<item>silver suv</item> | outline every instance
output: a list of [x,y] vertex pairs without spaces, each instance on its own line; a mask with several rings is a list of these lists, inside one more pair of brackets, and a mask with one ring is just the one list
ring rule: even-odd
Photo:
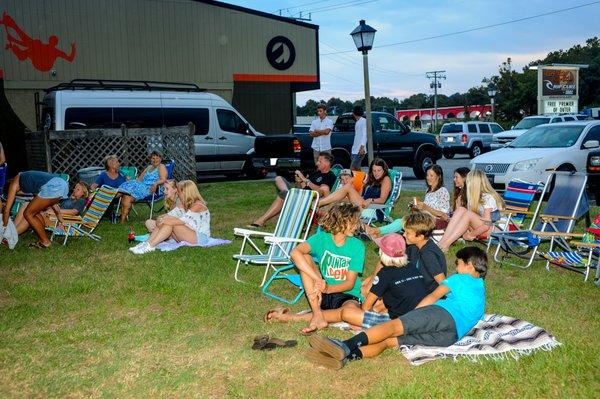
[[453,123],[447,123],[442,126],[440,133],[440,145],[442,148],[444,157],[449,159],[453,158],[456,153],[466,153],[472,158],[477,156],[490,149],[493,137],[493,134],[502,132],[503,128],[496,123],[490,122],[457,122]]

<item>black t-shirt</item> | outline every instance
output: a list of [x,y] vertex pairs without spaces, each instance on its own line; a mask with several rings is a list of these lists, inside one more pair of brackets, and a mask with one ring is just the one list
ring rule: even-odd
[[409,264],[403,267],[396,267],[384,266],[373,280],[373,284],[371,288],[372,293],[382,298],[391,319],[397,318],[408,312],[413,310],[416,306],[427,294],[423,276],[417,269],[414,263],[410,262]]
[[328,186],[331,189],[334,185],[337,178],[336,178],[335,174],[331,171],[327,172],[328,173],[323,173],[319,171],[315,171],[315,172],[310,174],[308,178],[313,184],[320,186],[324,184]]
[[447,266],[445,256],[438,246],[437,246],[430,238],[420,250],[416,245],[408,245],[406,253],[410,262],[415,264],[416,268],[420,271],[424,278],[427,294],[431,293],[440,285],[435,281],[434,276],[442,273],[447,276]]

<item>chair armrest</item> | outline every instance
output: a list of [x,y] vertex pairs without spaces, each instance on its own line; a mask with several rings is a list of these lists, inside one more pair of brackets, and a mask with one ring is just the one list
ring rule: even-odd
[[508,210],[504,209],[506,210],[499,210],[500,214],[514,214],[512,215],[519,214],[523,214],[532,215],[536,213],[534,212],[526,211]]
[[562,220],[576,220],[579,218],[575,217],[561,216],[555,215],[551,215],[544,214],[540,215],[540,219],[547,222]]
[[306,241],[303,239],[290,238],[282,237],[271,236],[267,236],[266,238],[265,236],[265,242],[270,244],[275,243],[279,243],[294,242],[301,243]]
[[273,233],[257,231],[255,230],[240,228],[234,228],[234,235],[253,236],[264,236],[264,237],[273,235]]
[[380,210],[389,208],[393,205],[389,204],[370,204],[367,209],[371,209]]
[[533,231],[534,234],[539,236],[546,237],[563,237],[568,238],[579,237],[583,237],[583,234],[579,233],[569,233],[555,232],[551,232]]
[[574,241],[570,243],[578,247],[591,248],[600,248],[600,243],[587,243],[578,241]]

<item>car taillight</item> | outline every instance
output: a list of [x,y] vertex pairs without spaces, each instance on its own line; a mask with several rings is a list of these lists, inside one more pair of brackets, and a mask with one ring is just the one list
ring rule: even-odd
[[461,138],[461,142],[463,143],[467,143],[468,139],[467,134],[462,134]]
[[300,140],[294,139],[293,144],[293,151],[296,153],[300,153],[301,151],[301,145],[299,141]]

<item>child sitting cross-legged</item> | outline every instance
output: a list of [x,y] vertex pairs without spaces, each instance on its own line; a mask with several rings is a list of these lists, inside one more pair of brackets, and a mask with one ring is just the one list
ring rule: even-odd
[[341,203],[335,205],[320,221],[320,225],[323,231],[318,232],[294,248],[291,253],[291,257],[300,274],[307,298],[312,312],[300,315],[291,315],[286,311],[278,309],[269,310],[264,317],[265,321],[277,320],[284,321],[306,320],[310,323],[300,332],[309,333],[327,327],[329,320],[339,321],[341,310],[350,307],[360,310],[360,304],[363,298],[360,292],[361,282],[359,275],[363,272],[365,255],[365,247],[361,240],[353,236],[358,227],[361,212],[361,208],[350,203]]
[[455,343],[472,329],[484,316],[485,296],[484,278],[487,272],[487,256],[482,249],[475,247],[466,247],[456,252],[456,274],[444,280],[436,290],[427,296],[418,304],[416,309],[397,318],[370,328],[343,342],[327,338],[316,334],[308,337],[311,348],[307,353],[307,358],[313,363],[335,369],[341,369],[348,360],[357,360],[362,358],[375,357],[388,348],[397,348],[402,345],[417,345],[446,347]]

